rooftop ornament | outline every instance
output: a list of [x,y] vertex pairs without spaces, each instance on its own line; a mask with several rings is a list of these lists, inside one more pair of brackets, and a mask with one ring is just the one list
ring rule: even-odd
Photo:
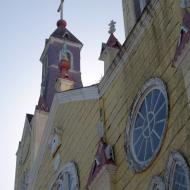
[[64,3],[64,0],[61,0],[59,7],[57,11],[58,12],[60,13],[60,19],[57,23],[57,27],[61,27],[65,28],[67,24],[65,20],[63,18],[63,11],[64,5],[63,7]]
[[110,25],[109,23],[110,28],[108,32],[110,33],[108,34],[113,34],[116,30],[115,26],[116,22],[113,20],[111,20]]

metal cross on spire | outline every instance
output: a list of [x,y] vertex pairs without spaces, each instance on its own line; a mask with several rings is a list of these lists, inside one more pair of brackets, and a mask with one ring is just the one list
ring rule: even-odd
[[63,17],[63,8],[64,0],[61,0],[61,1],[60,5],[57,11],[58,12],[60,12],[60,18],[62,21]]
[[115,32],[116,30],[115,26],[116,22],[112,20],[111,21],[109,25],[110,26],[109,33],[111,34]]

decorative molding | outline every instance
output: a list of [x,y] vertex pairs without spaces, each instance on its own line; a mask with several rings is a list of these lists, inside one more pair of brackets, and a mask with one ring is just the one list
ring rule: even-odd
[[63,104],[65,103],[78,101],[87,100],[94,100],[99,99],[99,93],[98,89],[96,85],[91,86],[78,89],[74,89],[69,91],[64,92],[55,94],[53,102],[55,101],[56,102],[59,104]]
[[[133,171],[138,172],[145,170],[153,161],[157,155],[161,147],[166,130],[167,125],[168,111],[168,98],[166,90],[166,87],[164,83],[161,79],[157,78],[153,78],[145,82],[145,83],[135,98],[133,103],[131,107],[131,111],[128,117],[127,124],[126,123],[125,142],[124,149],[126,154],[126,158],[129,164],[129,166]],[[154,151],[148,160],[140,161],[137,159],[133,146],[132,138],[132,134],[134,126],[134,122],[136,121],[136,117],[146,96],[153,90],[154,90],[157,89],[162,93],[165,98],[166,104],[166,118],[164,124],[165,125],[161,135],[159,143]],[[142,130],[143,134],[144,130]]]
[[159,176],[155,176],[153,177],[152,178],[152,179],[148,189],[151,190],[165,190],[165,185],[163,179]]
[[[50,190],[56,190],[60,188],[61,187],[63,188],[61,189],[78,190],[79,190],[79,182],[78,175],[75,163],[73,162],[68,162],[60,171],[57,176],[55,182],[51,185]],[[70,185],[72,186],[69,186]]]
[[109,165],[105,165],[97,175],[89,186],[88,189],[91,190],[102,190],[101,186],[100,188],[100,183],[104,183],[102,185],[104,189],[105,190],[114,190],[114,177],[116,170],[116,166],[111,164],[107,164]]
[[97,125],[97,132],[98,136],[100,139],[104,138],[105,134],[104,125],[102,121],[99,121]]
[[54,157],[53,164],[54,170],[57,171],[60,165],[61,159],[61,157],[59,153],[55,155],[57,156]]
[[183,20],[181,26],[180,35],[179,33],[179,38],[176,49],[174,57],[172,61],[172,65],[176,67],[176,68],[180,66],[187,55],[190,51],[190,13],[187,11],[186,10],[183,14]]
[[47,44],[46,44],[44,49],[40,58],[40,61],[43,62],[43,60],[46,54],[47,54],[47,50],[48,50],[50,45],[54,43],[58,43],[62,44],[64,43],[71,46],[78,47],[80,50],[83,46],[83,45],[78,43],[74,43],[66,40],[57,38],[52,36],[50,36],[50,38],[48,40]]
[[[174,186],[174,181],[175,179],[180,180],[178,181],[178,189],[181,189],[180,186],[181,185],[183,186],[183,189],[190,190],[190,171],[187,163],[182,154],[176,151],[171,151],[168,158],[164,176],[164,180],[159,176],[155,176],[153,177],[149,186],[149,190],[172,190],[174,189],[173,184]],[[183,179],[184,176],[179,176],[176,178],[175,178],[176,166],[182,167],[183,171],[180,170],[179,174],[184,174],[186,179]],[[180,181],[182,183],[180,184],[179,181]]]
[[[107,145],[102,138],[99,142],[99,145],[96,153],[95,158],[90,171],[86,187],[87,189],[92,190],[96,189],[96,185],[93,184],[98,184],[105,180],[105,189],[109,189],[112,190],[108,187],[111,185],[113,171],[115,171],[116,165],[115,167],[114,154],[113,149],[111,145]],[[110,183],[107,181],[108,179],[110,182]],[[97,188],[98,189],[101,187]],[[100,177],[101,175],[101,179]],[[109,170],[110,169],[112,170]],[[101,186],[102,188],[102,185]]]
[[175,170],[177,165],[182,167],[185,173],[187,184],[187,190],[190,190],[190,171],[186,161],[182,155],[178,152],[176,151],[172,151],[169,156],[166,167],[165,173],[165,177],[166,189],[168,190],[172,190],[174,180],[174,176]]

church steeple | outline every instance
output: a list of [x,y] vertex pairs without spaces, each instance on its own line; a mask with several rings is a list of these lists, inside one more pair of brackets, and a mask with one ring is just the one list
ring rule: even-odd
[[115,36],[114,33],[116,30],[115,26],[116,22],[112,20],[109,25],[109,27],[110,27],[108,32],[110,35],[106,43],[102,43],[102,46],[100,55],[99,60],[104,61],[104,74],[105,74],[115,57],[119,50],[120,50],[121,46],[120,42],[118,40]]
[[[67,24],[63,17],[63,6],[64,0],[61,0],[60,7],[59,5],[58,11],[60,14],[60,20],[57,21],[57,27],[56,29],[45,42],[45,47],[41,56],[40,60],[42,63],[42,74],[41,93],[38,105],[37,104],[37,109],[42,110],[48,112],[50,109],[53,100],[54,94],[58,91],[68,90],[71,88],[62,88],[58,90],[57,87],[56,81],[61,81],[58,79],[65,79],[66,75],[68,80],[72,81],[72,88],[79,88],[83,86],[81,81],[80,62],[80,52],[83,45],[67,28]],[[64,64],[66,59],[67,59],[68,64]],[[64,60],[63,58],[64,55]]]

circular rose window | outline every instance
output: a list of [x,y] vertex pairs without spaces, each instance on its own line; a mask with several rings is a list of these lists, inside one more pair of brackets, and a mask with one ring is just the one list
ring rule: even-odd
[[160,148],[165,132],[168,113],[168,99],[164,83],[160,79],[156,78],[150,80],[144,85],[142,89],[139,93],[136,100],[133,105],[132,111],[129,119],[131,124],[127,126],[127,135],[126,139],[127,141],[125,146],[127,157],[130,162],[130,166],[137,171],[140,171],[146,168],[154,158],[158,152]]

